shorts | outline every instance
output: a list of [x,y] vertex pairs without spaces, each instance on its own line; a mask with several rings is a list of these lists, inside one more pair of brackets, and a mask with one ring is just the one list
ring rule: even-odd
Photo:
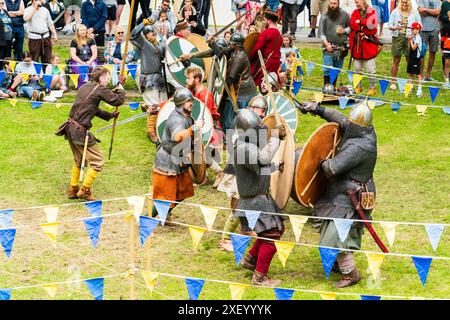
[[423,42],[427,45],[429,51],[434,53],[438,51],[439,43],[439,31],[437,30],[433,31],[422,31],[421,34]]
[[406,37],[406,35],[400,35],[397,37],[392,37],[392,46],[391,50],[392,56],[396,57],[407,56],[409,52],[408,41]]
[[408,60],[407,71],[408,74],[415,75],[420,75],[421,73],[421,59],[416,57],[412,57],[410,56]]
[[450,49],[444,49],[444,41],[441,41],[441,45],[442,53],[444,59],[450,59]]
[[118,5],[125,5],[126,4],[125,0],[119,0],[117,1]]
[[65,9],[69,11],[74,10],[81,10],[82,2],[82,0],[63,0],[63,2]]
[[314,16],[318,16],[320,12],[322,15],[326,12],[327,12],[329,4],[329,0],[311,0],[311,15]]
[[114,6],[107,7],[107,20],[112,21],[116,21],[116,18],[117,6],[113,5]]
[[224,175],[217,189],[219,191],[227,193],[227,197],[232,198],[239,199],[239,195],[237,185],[236,176],[234,175],[228,174],[224,174]]

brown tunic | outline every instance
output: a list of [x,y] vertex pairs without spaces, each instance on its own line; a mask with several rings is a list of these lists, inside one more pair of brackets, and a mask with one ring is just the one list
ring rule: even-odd
[[[98,86],[93,93],[89,96],[92,91],[98,84],[94,82],[89,82],[81,86],[79,89],[72,107],[69,116],[74,121],[69,124],[65,132],[65,139],[70,141],[75,144],[84,145],[85,137],[85,132],[92,127],[92,119],[96,116],[107,121],[108,121],[113,117],[112,113],[103,110],[99,108],[100,101],[104,101],[113,106],[119,106],[123,104],[125,99],[125,90],[120,90],[114,91],[104,86]],[[90,146],[95,144],[96,140],[92,133],[90,133],[88,144]],[[88,95],[89,97],[86,102],[85,100]]]

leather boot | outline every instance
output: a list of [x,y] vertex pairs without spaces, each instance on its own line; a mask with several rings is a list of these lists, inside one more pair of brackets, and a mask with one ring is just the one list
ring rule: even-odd
[[252,271],[255,271],[256,267],[256,263],[257,261],[253,256],[248,253],[243,257],[243,258],[240,263],[242,267]]
[[253,275],[252,282],[252,284],[257,285],[269,287],[275,287],[281,283],[281,280],[274,280],[267,276],[267,274],[264,274],[257,271],[255,271]]
[[80,190],[78,191],[77,196],[80,199],[84,199],[88,201],[94,201],[96,200],[93,196],[91,192],[89,187],[82,186]]
[[79,190],[79,186],[74,186],[70,185],[69,188],[68,192],[67,194],[69,199],[78,199],[78,198],[77,194]]
[[335,287],[338,288],[342,288],[354,285],[358,283],[360,281],[361,277],[359,273],[355,268],[348,274],[343,274],[341,280],[335,284]]
[[157,143],[158,139],[158,137],[156,131],[156,126],[157,114],[149,114],[147,120],[147,136],[153,143]]

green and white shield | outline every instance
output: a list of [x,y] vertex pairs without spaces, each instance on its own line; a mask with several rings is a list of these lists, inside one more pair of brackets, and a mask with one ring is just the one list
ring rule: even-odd
[[[205,147],[210,141],[212,137],[213,121],[212,117],[208,109],[205,104],[196,98],[194,98],[192,112],[192,116],[195,121],[200,118],[204,109],[204,119],[205,123],[202,129],[202,139]],[[175,105],[172,98],[164,103],[159,112],[157,118],[156,127],[157,125],[157,134],[160,142],[166,125],[166,122],[170,115],[175,109]]]
[[225,86],[225,82],[220,79],[225,79],[226,75],[227,65],[227,61],[225,57],[222,57],[220,61],[218,63],[220,71],[222,75],[222,78],[217,75],[215,69],[213,74],[215,77],[214,82],[212,88],[212,93],[214,97],[215,104],[218,108],[222,99]]
[[[295,133],[298,123],[298,115],[295,106],[290,99],[283,95],[279,93],[273,93],[274,101],[277,106],[279,115],[284,118],[284,119],[293,132]],[[273,109],[270,98],[267,94],[266,98],[268,102],[268,109],[266,114],[269,115],[273,112]]]

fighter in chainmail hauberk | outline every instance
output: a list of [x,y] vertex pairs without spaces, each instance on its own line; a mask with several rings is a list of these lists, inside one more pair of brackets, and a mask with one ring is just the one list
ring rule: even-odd
[[164,77],[162,60],[164,59],[165,51],[164,45],[157,40],[157,33],[149,24],[148,20],[144,18],[144,22],[134,29],[130,36],[130,40],[138,52],[141,60],[141,72],[139,82],[139,91],[142,95],[147,108],[148,115],[147,120],[147,133],[148,137],[151,141],[156,143],[158,139],[156,132],[156,120],[159,109],[159,105],[163,102],[167,100],[166,82]]
[[[167,120],[161,139],[161,143],[158,146],[152,174],[153,190],[153,199],[172,201],[181,201],[194,195],[194,189],[192,180],[188,170],[190,161],[189,157],[191,150],[192,137],[195,131],[201,130],[204,124],[204,120],[198,120],[195,122],[191,115],[194,97],[188,89],[184,88],[178,88],[175,92],[173,99],[176,107]],[[156,217],[158,213],[154,205],[152,211],[152,216]],[[168,219],[170,222],[170,211],[174,208],[176,204],[172,202],[169,214]]]
[[[343,137],[337,147],[337,152],[335,157],[321,162],[321,168],[329,180],[327,186],[326,191],[314,207],[315,215],[321,217],[348,219],[360,219],[347,192],[359,188],[372,200],[363,205],[365,215],[370,219],[370,214],[372,210],[375,198],[375,187],[373,175],[377,157],[377,137],[372,122],[372,112],[365,101],[354,106],[350,113],[348,118],[336,110],[320,106],[316,103],[306,104],[300,108],[303,113],[309,112],[314,115],[318,115],[329,122],[338,122]],[[363,231],[363,225],[358,222],[354,222],[344,243],[340,241],[335,224],[332,220],[323,220],[320,232],[320,246],[347,249],[360,250]],[[356,268],[352,252],[344,251],[337,256],[337,262],[342,278],[335,286],[341,288],[353,285],[360,281],[360,275]]]
[[250,250],[241,261],[241,265],[245,268],[254,271],[252,283],[256,285],[269,286],[277,286],[281,281],[268,278],[268,272],[272,258],[276,252],[276,247],[273,241],[259,238],[267,238],[275,240],[279,240],[284,231],[284,219],[281,215],[267,214],[262,212],[277,213],[279,209],[269,192],[271,172],[281,169],[279,164],[274,165],[271,162],[280,145],[280,141],[286,137],[284,126],[277,126],[275,130],[271,130],[271,137],[267,143],[267,127],[261,125],[261,118],[251,110],[245,109],[239,111],[236,117],[236,128],[238,135],[234,148],[234,162],[237,185],[240,198],[236,215],[240,217],[242,230],[251,232],[246,215],[245,210],[261,211],[253,230],[259,237]]

